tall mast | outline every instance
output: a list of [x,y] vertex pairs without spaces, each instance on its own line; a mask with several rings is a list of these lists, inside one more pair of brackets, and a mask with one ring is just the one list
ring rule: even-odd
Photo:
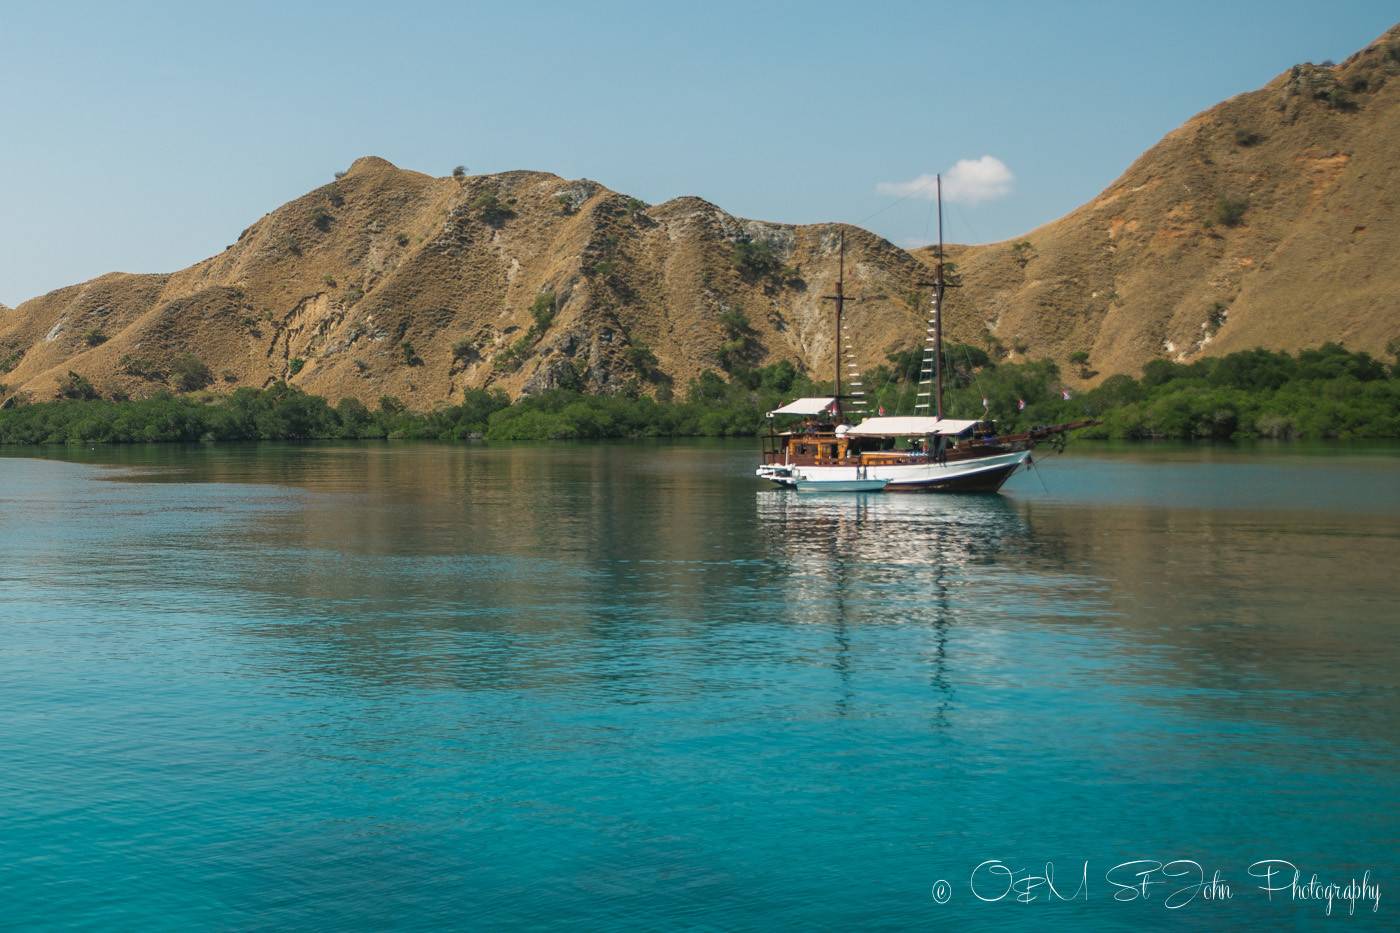
[[941,368],[942,358],[941,307],[945,284],[944,276],[943,235],[943,223],[941,199],[941,175],[936,176],[937,190],[939,242],[938,257],[935,268],[935,292],[934,301],[935,333],[935,356],[934,360],[935,382],[936,418],[943,419],[943,382]]
[[839,272],[834,295],[822,296],[826,300],[833,300],[836,304],[834,346],[835,368],[835,401],[836,417],[840,419],[842,412],[841,400],[842,396],[841,378],[842,356],[842,314],[844,302],[851,299],[846,298],[843,293],[844,269],[844,230],[840,236],[839,259]]
[[926,338],[915,407],[915,411],[932,409],[938,419],[943,418],[942,333],[941,320],[942,301],[946,287],[957,287],[956,283],[947,282],[945,278],[944,261],[943,224],[941,197],[941,176],[936,176],[938,188],[939,236],[934,282],[918,281],[917,286],[934,286],[933,315],[927,322],[929,326],[926,333],[933,335]]

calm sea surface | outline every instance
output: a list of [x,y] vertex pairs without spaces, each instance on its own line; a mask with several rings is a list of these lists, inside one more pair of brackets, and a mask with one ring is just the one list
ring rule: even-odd
[[0,925],[13,929],[168,930],[367,929],[576,930],[1147,930],[1400,929],[1400,446],[1073,446],[995,496],[797,495],[755,481],[753,444],[689,442],[566,446],[280,445],[2,451],[0,480]]

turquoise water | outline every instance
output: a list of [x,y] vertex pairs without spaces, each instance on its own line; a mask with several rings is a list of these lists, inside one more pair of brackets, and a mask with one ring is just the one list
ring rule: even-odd
[[[1075,447],[1012,480],[1003,496],[795,495],[753,480],[749,443],[560,446],[325,445],[10,451],[0,459],[0,892],[6,926],[18,929],[1397,929],[1400,447]],[[1301,869],[1300,881],[1379,884],[1380,905],[1267,893],[1248,867],[1267,858]],[[1232,896],[1167,906],[1197,862],[1207,880],[1218,870]]]

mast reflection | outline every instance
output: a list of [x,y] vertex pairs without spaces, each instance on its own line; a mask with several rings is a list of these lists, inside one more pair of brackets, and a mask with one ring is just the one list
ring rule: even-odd
[[946,727],[955,692],[947,670],[949,629],[976,616],[976,596],[969,586],[977,579],[976,568],[999,562],[1010,553],[1024,551],[1029,529],[1018,510],[1000,496],[852,494],[809,496],[785,490],[765,490],[755,496],[757,526],[775,559],[786,566],[787,604],[794,624],[829,624],[835,646],[834,667],[842,687],[836,710],[844,715],[852,703],[851,627],[861,625],[918,625],[932,638],[925,653],[932,693],[931,725]]

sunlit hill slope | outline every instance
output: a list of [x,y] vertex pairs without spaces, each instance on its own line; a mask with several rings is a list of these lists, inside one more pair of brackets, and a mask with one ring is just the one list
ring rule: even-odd
[[[52,398],[71,371],[106,395],[144,396],[166,385],[192,353],[206,365],[216,390],[287,380],[328,398],[397,396],[414,409],[457,400],[468,387],[496,386],[515,396],[564,385],[597,392],[681,390],[698,372],[792,360],[823,377],[835,367],[830,300],[845,235],[848,336],[865,368],[896,350],[922,346],[931,250],[907,252],[864,230],[836,224],[797,226],[740,219],[694,196],[651,206],[592,182],[523,171],[486,176],[430,177],[366,156],[332,182],[261,217],[220,254],[174,274],[109,274],[0,311],[0,383],[33,399]],[[1297,65],[1260,89],[1223,102],[1168,134],[1097,198],[1063,218],[1002,244],[950,247],[963,287],[949,293],[945,322],[950,338],[986,347],[1004,359],[1053,357],[1070,380],[1088,384],[1162,356],[1182,360],[1257,346],[1295,351],[1331,340],[1381,356],[1400,333],[1400,218],[1400,31],[1398,27],[1340,65]]]

